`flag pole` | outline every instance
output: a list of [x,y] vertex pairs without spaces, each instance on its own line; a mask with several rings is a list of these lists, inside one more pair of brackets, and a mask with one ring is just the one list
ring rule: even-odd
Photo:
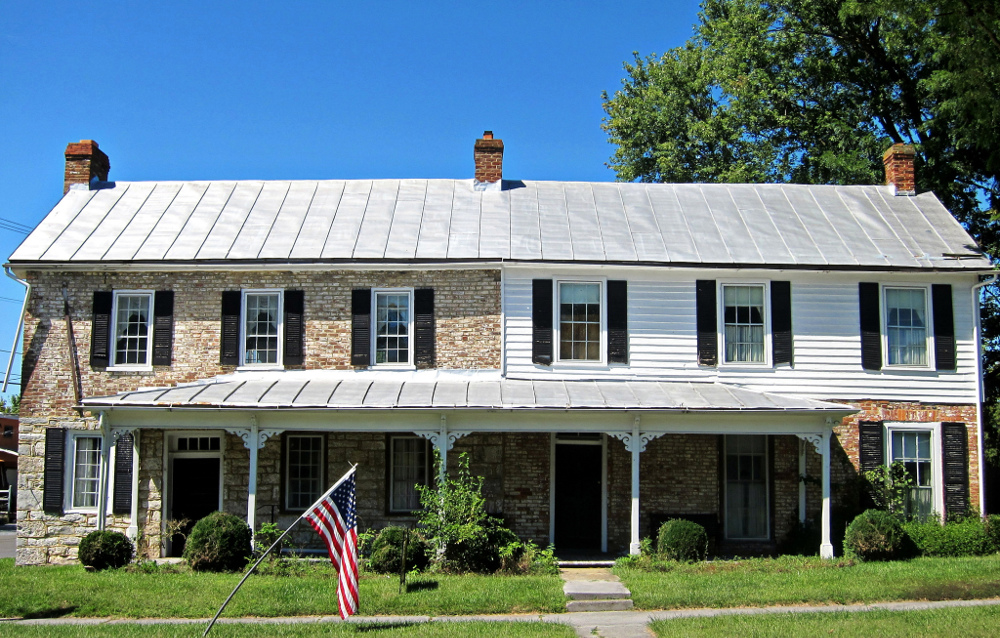
[[313,505],[305,510],[258,559],[244,575],[237,585],[224,602],[206,628],[203,634],[203,638],[205,638],[218,619],[225,608],[234,596],[251,574],[267,556],[304,517],[306,513],[310,512],[333,492],[356,468],[358,464],[353,464],[351,469],[339,480],[321,496],[317,500]]

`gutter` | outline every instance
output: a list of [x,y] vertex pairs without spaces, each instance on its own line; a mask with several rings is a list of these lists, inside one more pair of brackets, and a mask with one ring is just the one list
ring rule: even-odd
[[2,392],[7,392],[11,370],[17,347],[21,334],[27,309],[29,302],[32,288],[30,283],[15,276],[9,265],[5,265],[4,268],[7,276],[26,287],[25,295],[20,315],[11,349],[2,387]]
[[981,516],[986,516],[986,501],[984,437],[984,419],[983,412],[984,390],[984,375],[983,364],[980,289],[997,282],[998,274],[994,273],[986,280],[974,285],[972,289],[972,297],[976,352],[976,389],[977,393],[976,410],[979,481],[979,510]]

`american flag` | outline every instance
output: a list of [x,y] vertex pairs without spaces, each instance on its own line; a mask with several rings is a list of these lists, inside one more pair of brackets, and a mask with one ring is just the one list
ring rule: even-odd
[[318,501],[304,516],[323,539],[326,544],[332,564],[338,569],[338,607],[341,619],[357,613],[359,604],[358,585],[356,508],[355,483],[356,467],[342,477],[327,494]]

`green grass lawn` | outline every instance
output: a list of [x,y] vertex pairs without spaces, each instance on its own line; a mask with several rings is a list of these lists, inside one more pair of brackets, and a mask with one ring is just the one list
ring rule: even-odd
[[[361,625],[317,624],[273,625],[248,624],[232,625],[218,624],[210,631],[209,638],[259,638],[276,636],[294,638],[320,637],[343,638],[382,635],[398,638],[571,638],[575,635],[573,629],[567,626],[544,623],[466,623],[436,622],[407,625],[365,624]],[[30,626],[0,625],[0,633],[7,638],[190,638],[202,635],[205,625],[134,625],[120,624],[97,626]]]
[[942,609],[918,611],[876,611],[848,613],[844,612],[717,617],[656,621],[650,625],[657,636],[676,638],[695,637],[704,638],[740,636],[746,638],[772,636],[827,636],[867,638],[873,637],[958,636],[965,638],[997,635],[1000,627],[1000,607],[986,607]]
[[828,562],[818,558],[790,557],[684,564],[674,564],[669,571],[645,571],[623,568],[614,571],[632,592],[634,604],[641,609],[667,609],[671,608],[757,606],[804,603],[847,603],[904,600],[940,600],[1000,597],[1000,555],[984,557],[950,558],[921,558],[905,561],[878,563],[854,563],[842,560]]
[[[0,617],[114,617],[135,618],[152,617],[185,618],[211,617],[240,579],[240,575],[181,572],[130,573],[122,570],[88,573],[79,565],[32,567],[15,567],[11,558],[0,561]],[[408,591],[399,594],[397,577],[365,576],[360,582],[360,614],[365,615],[446,615],[566,611],[561,579],[556,576],[466,576],[422,575],[408,579]],[[314,566],[295,576],[252,576],[225,610],[224,617],[261,616],[336,615],[336,573],[328,564]]]

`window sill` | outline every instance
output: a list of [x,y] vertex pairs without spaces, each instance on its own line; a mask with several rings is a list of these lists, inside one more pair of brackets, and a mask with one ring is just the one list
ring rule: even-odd
[[373,364],[369,366],[369,369],[374,370],[396,370],[409,371],[417,369],[415,365],[409,364],[388,364],[384,363],[382,364]]
[[279,364],[253,364],[251,365],[247,365],[237,366],[236,371],[266,371],[285,370],[284,366]]
[[109,366],[105,368],[105,371],[110,372],[116,372],[120,373],[125,372],[153,372],[153,366],[122,366]]
[[[583,370],[610,370],[611,366],[607,363],[603,361],[585,361],[563,360],[554,362],[549,366],[545,366],[553,369],[568,370],[576,369]],[[619,364],[626,367],[629,364]]]

